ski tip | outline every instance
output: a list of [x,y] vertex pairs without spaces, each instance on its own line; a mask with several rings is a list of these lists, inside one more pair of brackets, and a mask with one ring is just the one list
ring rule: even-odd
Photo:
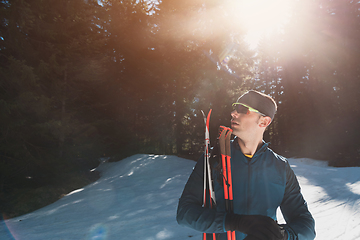
[[207,128],[209,128],[210,118],[210,114],[211,116],[212,109],[210,109],[207,116],[206,120],[206,124]]
[[[203,110],[200,110],[204,118],[206,118],[206,115]],[[209,118],[211,114],[212,110],[211,108],[208,113],[207,118]]]

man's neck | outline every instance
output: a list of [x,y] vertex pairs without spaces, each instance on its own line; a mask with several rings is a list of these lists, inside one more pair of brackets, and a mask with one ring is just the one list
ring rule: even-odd
[[238,139],[238,143],[243,154],[250,155],[254,155],[259,146],[261,146],[263,141],[262,139],[252,140],[253,141],[249,140],[247,141],[240,138],[236,138]]

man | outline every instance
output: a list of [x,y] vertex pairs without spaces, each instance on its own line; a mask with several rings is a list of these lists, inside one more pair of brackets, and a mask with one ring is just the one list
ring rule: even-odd
[[[211,233],[220,233],[220,240],[227,240],[226,231],[236,231],[236,240],[291,240],[295,239],[302,240],[310,240],[315,239],[314,220],[300,191],[300,187],[296,177],[289,164],[285,158],[273,152],[263,140],[263,134],[273,119],[277,109],[275,101],[270,97],[257,91],[252,90],[243,95],[233,104],[234,110],[231,114],[231,126],[235,138],[231,144],[231,159],[234,214],[226,213],[222,182],[222,176],[216,160],[212,167],[212,173],[214,181],[214,188],[217,204],[216,209],[202,208],[203,188],[203,161],[198,161],[185,187],[179,202],[177,214],[178,223],[202,232]],[[276,211],[279,205],[286,223],[280,226],[276,221]]]

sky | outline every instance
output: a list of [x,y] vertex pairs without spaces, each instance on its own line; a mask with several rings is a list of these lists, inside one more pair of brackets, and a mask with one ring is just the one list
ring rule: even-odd
[[253,0],[249,1],[228,1],[228,6],[225,7],[233,10],[234,14],[234,26],[240,25],[240,28],[246,31],[246,35],[244,40],[249,44],[249,48],[253,49],[257,48],[258,43],[262,38],[266,38],[266,36],[275,32],[279,32],[283,31],[284,26],[288,23],[292,14],[293,8],[293,1],[283,0],[274,0],[270,1],[266,0]]
[[[114,240],[129,239],[152,240],[167,240],[201,239],[201,233],[191,229],[178,225],[176,221],[176,212],[178,200],[185,184],[195,164],[193,161],[173,156],[160,155],[138,154],[118,162],[106,163],[101,164],[96,170],[100,171],[101,177],[98,181],[70,193],[56,202],[43,208],[28,214],[4,221],[0,221],[0,240]],[[351,240],[360,239],[360,167],[338,168],[329,167],[325,161],[318,161],[310,159],[296,159],[290,158],[289,162],[299,180],[302,192],[316,223],[317,240],[335,240],[342,239]],[[280,212],[278,212],[279,223],[283,221]]]

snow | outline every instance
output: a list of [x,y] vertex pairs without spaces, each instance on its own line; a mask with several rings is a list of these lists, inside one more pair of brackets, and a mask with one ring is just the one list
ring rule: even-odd
[[[187,180],[196,162],[173,156],[159,155],[136,155],[114,163],[102,163],[97,170],[101,172],[101,179],[83,188],[75,190],[53,204],[28,214],[0,222],[0,240],[37,240],[41,239],[52,240],[109,240],[130,239],[153,240],[167,240],[201,239],[201,233],[178,225],[175,219],[178,199]],[[323,240],[342,239],[351,240],[360,239],[360,168],[338,168],[328,167],[326,162],[309,159],[288,159],[299,180],[303,194],[315,219],[317,235],[316,240]],[[283,218],[279,212],[279,222]]]

